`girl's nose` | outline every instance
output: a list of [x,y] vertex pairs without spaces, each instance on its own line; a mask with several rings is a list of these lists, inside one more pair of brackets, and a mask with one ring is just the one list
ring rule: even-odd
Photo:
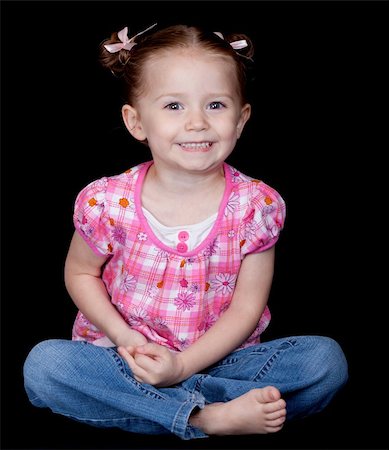
[[197,111],[190,111],[188,114],[186,122],[186,127],[185,127],[187,131],[193,130],[196,131],[200,131],[208,128],[208,122],[204,112],[199,110],[195,110]]

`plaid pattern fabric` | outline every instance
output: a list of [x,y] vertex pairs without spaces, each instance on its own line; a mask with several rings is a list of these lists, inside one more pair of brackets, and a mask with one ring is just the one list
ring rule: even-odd
[[[102,277],[113,303],[129,325],[146,336],[149,340],[177,351],[183,351],[209,329],[228,307],[231,301],[241,262],[246,254],[264,251],[276,243],[285,220],[285,203],[277,191],[260,181],[243,174],[228,164],[224,164],[226,186],[216,221],[206,239],[192,251],[183,253],[160,242],[154,234],[142,212],[140,197],[143,181],[152,161],[141,164],[117,176],[104,177],[89,184],[76,197],[74,213],[74,226],[96,254],[108,256]],[[79,311],[73,327],[72,339],[92,342],[105,336]],[[240,348],[258,343],[261,334],[270,321],[270,312],[267,306],[254,332]]]

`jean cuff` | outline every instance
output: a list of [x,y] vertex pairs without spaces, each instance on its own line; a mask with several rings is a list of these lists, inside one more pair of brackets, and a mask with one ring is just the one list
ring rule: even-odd
[[174,419],[172,428],[172,432],[184,440],[188,440],[196,438],[205,438],[209,436],[203,432],[199,429],[189,424],[189,420],[190,416],[195,408],[203,409],[205,405],[205,400],[203,396],[196,392],[191,394],[191,398],[183,404],[177,412]]

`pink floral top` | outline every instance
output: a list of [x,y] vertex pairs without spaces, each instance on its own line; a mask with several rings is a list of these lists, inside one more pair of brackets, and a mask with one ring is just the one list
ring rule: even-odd
[[[74,221],[75,227],[96,254],[108,257],[102,276],[112,302],[129,325],[146,336],[149,340],[165,346],[172,350],[181,351],[190,345],[209,329],[230,305],[241,262],[246,254],[261,252],[273,246],[277,240],[285,219],[285,204],[279,193],[264,183],[243,174],[224,162],[225,189],[216,220],[207,237],[193,251],[187,251],[186,245],[179,245],[175,248],[168,247],[155,236],[142,211],[141,192],[145,174],[153,161],[148,161],[116,176],[104,177],[89,184],[78,194],[75,204]],[[73,329],[73,339],[93,342],[105,336],[79,311]],[[259,342],[259,337],[270,321],[270,313],[267,306],[255,330],[240,348],[246,347]]]

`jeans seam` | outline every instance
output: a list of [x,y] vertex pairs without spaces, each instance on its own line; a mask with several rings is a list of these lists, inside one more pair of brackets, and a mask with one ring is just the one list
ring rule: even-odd
[[53,412],[76,420],[81,422],[85,421],[94,422],[109,422],[124,421],[129,420],[130,417],[111,418],[107,419],[95,419],[91,418],[79,417],[75,415],[69,414],[62,412],[57,411],[53,408]]
[[282,351],[289,349],[295,346],[298,340],[294,339],[288,339],[290,340],[284,342],[280,348],[279,346],[275,353],[273,353],[253,379],[254,382],[261,380],[264,376],[268,374],[270,370],[273,365],[274,361],[278,358]]
[[268,373],[274,362],[276,360],[280,353],[280,350],[277,350],[266,362],[262,367],[261,370],[257,373],[255,377],[253,377],[252,381],[258,381],[264,376]]

